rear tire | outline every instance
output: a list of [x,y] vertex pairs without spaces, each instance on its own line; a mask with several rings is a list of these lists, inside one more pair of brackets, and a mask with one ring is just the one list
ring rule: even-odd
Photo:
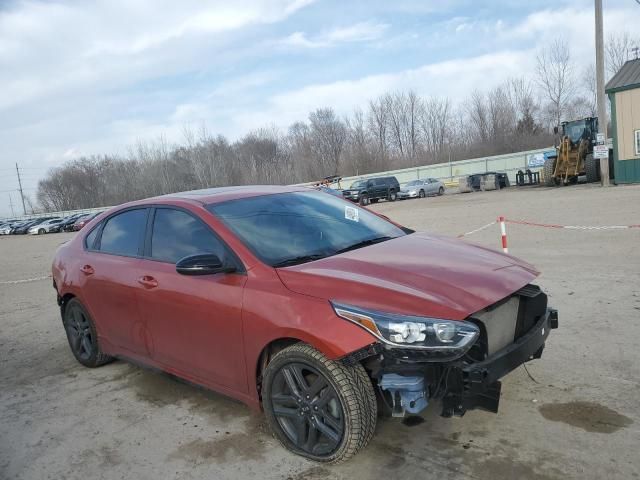
[[544,182],[546,186],[555,186],[556,182],[554,176],[553,176],[555,169],[556,162],[556,158],[550,158],[546,160],[543,167]]
[[97,332],[93,320],[78,299],[73,298],[64,305],[63,322],[71,350],[74,356],[78,362],[87,367],[92,368],[98,367],[112,361],[114,357],[104,354],[100,349]]
[[588,183],[592,183],[600,181],[600,175],[598,169],[598,160],[593,158],[593,154],[588,154],[585,158],[585,169],[586,179]]
[[372,384],[362,365],[348,366],[339,361],[330,360],[309,345],[299,342],[276,354],[266,368],[263,382],[262,401],[267,420],[274,435],[284,447],[297,454],[312,460],[325,463],[336,463],[349,459],[368,444],[373,435],[377,419],[377,402]]
[[440,187],[438,191],[438,195],[441,196],[444,194],[444,188],[442,187]]

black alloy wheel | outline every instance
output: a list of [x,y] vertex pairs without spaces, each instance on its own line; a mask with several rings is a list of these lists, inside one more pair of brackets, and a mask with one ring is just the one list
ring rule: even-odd
[[89,367],[96,367],[104,364],[112,360],[112,357],[102,353],[99,346],[97,332],[90,316],[78,300],[74,298],[69,301],[64,307],[63,314],[63,323],[71,350],[75,358],[83,365]]
[[283,432],[296,447],[308,454],[316,456],[322,456],[329,455],[336,451],[344,435],[344,412],[336,391],[328,382],[326,378],[313,367],[303,363],[289,363],[277,372],[273,381],[270,398],[273,412]]
[[307,344],[297,343],[279,352],[272,358],[265,371],[262,383],[262,400],[267,420],[273,433],[286,448],[297,454],[319,462],[336,463],[349,458],[367,445],[374,433],[377,416],[377,403],[371,381],[362,365],[347,366],[340,362],[327,359],[324,355]]

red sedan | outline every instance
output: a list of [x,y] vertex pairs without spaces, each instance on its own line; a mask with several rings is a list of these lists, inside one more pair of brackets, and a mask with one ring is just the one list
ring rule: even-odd
[[461,415],[468,409],[479,408],[497,412],[501,377],[525,362],[541,356],[550,328],[557,328],[557,313],[547,307],[547,296],[532,282],[538,274],[532,266],[507,255],[459,241],[409,230],[345,200],[306,188],[253,186],[214,189],[176,194],[126,204],[99,215],[69,242],[58,248],[53,264],[54,285],[71,350],[79,363],[93,368],[119,357],[157,368],[235,398],[258,410],[262,408],[276,437],[293,452],[318,461],[335,462],[351,457],[368,443],[373,434],[378,412],[398,416],[418,414],[436,399],[444,416]]
[[100,213],[91,213],[93,214],[89,214],[82,216],[77,219],[75,223],[73,223],[72,228],[73,231],[78,231],[80,230],[88,223]]

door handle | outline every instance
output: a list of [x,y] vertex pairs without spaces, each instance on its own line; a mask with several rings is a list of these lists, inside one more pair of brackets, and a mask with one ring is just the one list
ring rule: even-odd
[[80,268],[81,272],[87,275],[90,275],[94,273],[94,270],[92,266],[88,265],[85,265]]
[[138,279],[138,283],[145,287],[146,288],[154,288],[158,286],[158,283],[156,279],[150,276],[146,275],[144,276],[143,276]]

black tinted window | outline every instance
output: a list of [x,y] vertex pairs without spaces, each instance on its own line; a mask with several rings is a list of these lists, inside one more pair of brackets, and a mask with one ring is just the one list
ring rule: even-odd
[[138,254],[138,249],[145,230],[146,218],[146,209],[137,209],[128,211],[111,217],[106,223],[103,229],[100,244],[100,250],[104,252],[130,256],[134,256]]
[[189,214],[179,210],[162,208],[156,210],[151,241],[151,258],[174,263],[188,255],[206,253],[214,253],[224,262],[224,248],[222,244],[203,222]]

